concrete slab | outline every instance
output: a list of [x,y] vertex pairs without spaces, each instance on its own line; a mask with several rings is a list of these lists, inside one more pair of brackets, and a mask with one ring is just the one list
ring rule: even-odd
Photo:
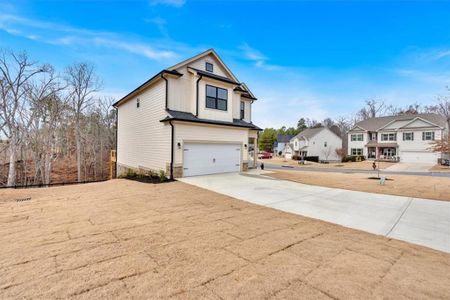
[[313,186],[270,178],[256,173],[228,173],[212,175],[183,178],[180,181],[207,189],[249,202],[270,207],[284,211],[311,217],[376,234],[387,236],[422,245],[450,253],[450,202],[385,195]]
[[425,163],[400,163],[402,162],[395,164],[385,169],[385,171],[404,172],[428,172],[434,165],[435,164]]

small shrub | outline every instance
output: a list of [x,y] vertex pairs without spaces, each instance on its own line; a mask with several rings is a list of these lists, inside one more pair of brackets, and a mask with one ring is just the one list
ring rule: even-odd
[[304,159],[304,160],[314,162],[319,162],[319,156],[306,156]]
[[131,169],[127,169],[127,172],[125,176],[127,178],[133,178],[137,177],[137,174],[135,170]]
[[300,155],[294,154],[293,156],[292,154],[292,159],[294,160],[298,160],[297,161],[301,159]]
[[279,151],[278,154],[280,157],[282,155],[282,151]]
[[160,170],[159,173],[159,177],[161,182],[163,182],[167,180],[166,172],[164,170]]

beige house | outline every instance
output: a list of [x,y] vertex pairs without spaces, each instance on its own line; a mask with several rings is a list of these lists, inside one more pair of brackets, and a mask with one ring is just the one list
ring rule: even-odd
[[129,168],[155,171],[164,170],[172,177],[179,177],[228,172],[243,171],[256,166],[255,154],[257,142],[257,134],[260,129],[252,123],[252,105],[256,98],[247,86],[238,80],[213,49],[211,49],[162,71],[157,74],[114,104],[118,114],[117,125],[117,169],[118,175],[123,174]]
[[348,133],[348,155],[357,155],[364,156],[369,159],[374,159],[391,160],[409,163],[421,163],[436,164],[439,158],[446,158],[444,154],[432,151],[432,143],[436,140],[440,140],[448,135],[449,129],[445,118],[437,114],[429,113],[426,114],[391,116],[372,118],[358,122]]

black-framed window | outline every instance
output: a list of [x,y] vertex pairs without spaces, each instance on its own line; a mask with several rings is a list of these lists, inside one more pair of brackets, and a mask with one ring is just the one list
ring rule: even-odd
[[213,72],[213,64],[208,62],[206,62],[205,65],[205,70],[209,72]]
[[413,141],[414,139],[414,133],[412,132],[403,132],[403,140],[406,141]]
[[206,85],[206,107],[209,108],[227,111],[227,107],[228,91],[225,89],[209,85]]
[[422,140],[430,141],[435,140],[435,133],[433,132],[422,132]]
[[242,100],[240,103],[240,118],[242,121],[245,117],[245,104]]

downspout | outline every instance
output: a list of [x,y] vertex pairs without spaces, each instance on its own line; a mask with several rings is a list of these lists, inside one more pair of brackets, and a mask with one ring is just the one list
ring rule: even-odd
[[164,77],[164,72],[161,73],[161,77],[165,82],[165,108],[167,111],[168,107],[168,79]]
[[196,82],[196,112],[195,116],[198,117],[199,105],[199,83],[202,78],[202,75],[199,75],[199,77]]
[[172,180],[174,179],[173,174],[173,170],[174,152],[174,126],[170,120],[169,123],[171,127],[171,153],[170,170],[170,180]]
[[117,179],[118,175],[118,142],[118,107],[115,107],[116,115],[116,133],[116,141],[115,150],[116,154],[115,169],[115,176]]

